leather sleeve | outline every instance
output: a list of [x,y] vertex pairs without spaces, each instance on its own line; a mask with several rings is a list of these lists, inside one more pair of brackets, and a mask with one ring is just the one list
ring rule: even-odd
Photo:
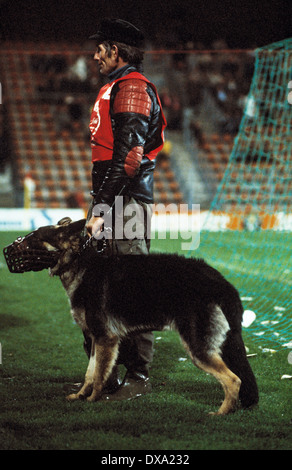
[[95,198],[95,204],[104,203],[112,206],[116,195],[138,174],[144,153],[144,149],[148,132],[152,107],[152,102],[149,94],[147,91],[147,83],[141,80],[133,79],[129,79],[117,83],[112,91],[111,102],[111,116],[114,140],[112,161],[101,186]]

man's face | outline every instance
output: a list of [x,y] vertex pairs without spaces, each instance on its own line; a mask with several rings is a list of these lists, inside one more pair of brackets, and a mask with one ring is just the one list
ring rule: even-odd
[[117,56],[116,52],[114,48],[112,48],[110,56],[108,53],[106,49],[103,44],[99,44],[95,52],[94,56],[94,60],[96,60],[97,61],[99,66],[99,70],[102,75],[108,75],[116,69],[118,65]]

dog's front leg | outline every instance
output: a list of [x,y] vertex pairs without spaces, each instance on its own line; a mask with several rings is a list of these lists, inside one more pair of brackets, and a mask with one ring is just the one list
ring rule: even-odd
[[93,380],[96,360],[95,356],[96,352],[95,344],[95,340],[93,336],[91,336],[91,351],[88,365],[83,386],[82,387],[79,391],[78,393],[74,393],[67,396],[67,400],[72,401],[79,399],[83,399],[90,395],[92,391],[93,385]]
[[95,348],[95,352],[94,357],[95,361],[94,365],[92,387],[92,391],[91,395],[87,399],[87,401],[92,402],[98,400],[101,396],[103,388],[112,371],[115,364],[118,356],[119,346],[119,339],[116,337],[104,337],[96,341],[94,346]]
[[92,402],[97,400],[100,398],[103,387],[111,373],[117,359],[119,347],[119,341],[117,337],[105,337],[97,339],[92,337],[91,353],[87,370],[86,372],[84,384],[78,393],[72,394],[66,397],[70,401],[87,398],[87,400]]

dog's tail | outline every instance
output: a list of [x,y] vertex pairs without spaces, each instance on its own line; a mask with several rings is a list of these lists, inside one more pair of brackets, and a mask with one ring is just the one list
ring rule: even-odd
[[258,403],[259,399],[258,386],[253,372],[247,358],[245,348],[241,334],[241,331],[232,331],[231,329],[228,333],[222,349],[222,359],[234,374],[236,374],[241,380],[241,385],[239,395],[242,407],[247,408]]

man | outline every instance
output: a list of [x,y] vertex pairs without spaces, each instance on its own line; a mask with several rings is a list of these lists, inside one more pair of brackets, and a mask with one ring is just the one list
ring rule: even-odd
[[[106,229],[106,216],[110,213],[117,222],[113,225],[111,249],[113,254],[148,254],[150,243],[148,236],[150,230],[146,223],[149,222],[153,200],[153,176],[156,156],[163,146],[163,133],[166,123],[156,89],[141,73],[143,56],[141,49],[143,41],[143,33],[133,25],[121,19],[104,19],[99,26],[98,32],[89,38],[96,40],[97,47],[94,57],[98,64],[100,73],[108,78],[108,83],[101,88],[93,109],[90,122],[92,157],[93,166],[92,173],[93,196],[92,207],[88,214],[87,231],[96,238],[101,238],[103,225]],[[108,389],[111,393],[103,397],[107,399],[129,399],[149,392],[151,388],[148,377],[149,366],[153,357],[153,333],[149,332],[124,340],[121,345],[118,362],[125,365],[127,372],[121,385],[118,379],[117,368],[108,381]],[[139,215],[137,226],[143,225],[142,236],[141,231],[135,236],[127,236],[125,228],[130,216],[133,212]],[[89,354],[89,346],[85,339],[85,348]],[[122,212],[118,208],[122,199]]]

